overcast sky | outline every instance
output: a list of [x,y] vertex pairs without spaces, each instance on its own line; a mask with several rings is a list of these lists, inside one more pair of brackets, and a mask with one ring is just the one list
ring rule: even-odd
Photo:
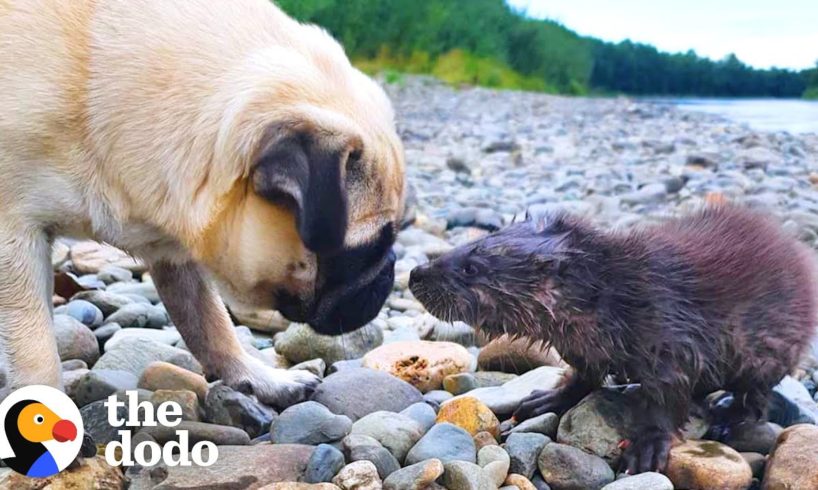
[[512,6],[525,8],[532,17],[553,19],[580,33],[612,41],[628,39],[654,45],[663,51],[682,52],[692,48],[699,54],[718,60],[733,52],[743,61],[755,67],[766,68],[774,66],[798,69],[812,67],[818,59],[818,0],[508,0]]

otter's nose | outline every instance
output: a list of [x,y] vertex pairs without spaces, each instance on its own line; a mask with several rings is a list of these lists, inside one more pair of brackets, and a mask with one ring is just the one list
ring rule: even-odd
[[410,273],[409,283],[410,291],[416,286],[422,283],[428,277],[431,270],[431,265],[427,264],[416,266]]

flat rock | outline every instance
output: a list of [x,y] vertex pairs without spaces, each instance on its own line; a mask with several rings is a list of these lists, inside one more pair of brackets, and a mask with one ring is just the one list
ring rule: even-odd
[[349,433],[352,427],[352,421],[344,415],[336,415],[319,403],[312,401],[307,401],[290,407],[285,410],[273,421],[270,431],[272,441],[277,444],[303,444],[314,445],[342,440]]
[[448,392],[454,395],[458,395],[463,394],[475,389],[487,387],[499,386],[517,377],[514,374],[490,371],[479,371],[474,373],[460,373],[447,376],[443,381],[443,388]]
[[405,459],[407,454],[423,435],[423,428],[414,420],[404,415],[398,413],[379,411],[370,414],[360,419],[353,424],[351,434],[371,436],[387,449],[401,464]]
[[106,318],[121,308],[134,302],[132,299],[126,296],[101,290],[93,290],[80,292],[73,296],[72,300],[82,300],[87,301],[99,308]]
[[477,450],[479,451],[483,447],[490,445],[499,445],[495,436],[487,432],[479,432],[473,436]]
[[535,390],[546,390],[555,388],[563,377],[564,369],[556,367],[544,366],[528,372],[498,387],[479,388],[461,396],[465,396],[477,398],[497,415],[509,415],[518,407],[522,400]]
[[478,367],[483,371],[498,371],[508,373],[522,374],[542,366],[548,366],[565,367],[559,355],[552,349],[546,348],[540,343],[531,343],[526,339],[513,340],[506,334],[491,341],[481,349],[478,359]]
[[170,321],[166,311],[150,304],[138,303],[131,303],[122,307],[106,318],[106,322],[112,322],[117,323],[125,329],[134,328],[160,328],[169,324]]
[[504,485],[514,488],[515,486],[517,490],[537,490],[537,488],[529,479],[522,475],[511,473],[506,478]]
[[114,265],[135,272],[141,273],[147,270],[146,266],[141,262],[124,252],[112,246],[92,241],[83,241],[73,244],[70,248],[70,258],[76,271],[82,274],[93,274],[97,273],[108,265]]
[[674,490],[673,483],[665,476],[659,473],[651,472],[631,476],[627,476],[605,486],[602,490]]
[[437,415],[434,409],[429,404],[421,402],[412,405],[400,412],[400,413],[409,417],[416,421],[423,428],[424,432],[427,431],[435,424]]
[[313,483],[315,484],[296,482],[281,482],[277,483],[273,483],[259,488],[259,490],[340,490],[339,487],[331,483]]
[[272,333],[285,331],[292,323],[283,317],[277,310],[256,310],[243,308],[238,305],[231,305],[230,310],[234,317],[238,320],[239,324],[248,326],[258,331]]
[[253,439],[269,431],[272,422],[277,415],[274,410],[260,403],[254,399],[223,384],[219,383],[208,390],[204,403],[204,410],[205,418],[208,422],[212,423],[237,427],[245,431]]
[[154,392],[150,400],[155,408],[166,402],[171,402],[177,404],[181,409],[181,419],[185,421],[201,421],[198,399],[195,393],[189,390],[159,390]]
[[161,464],[151,468],[141,468],[129,473],[132,480],[130,490],[145,490],[157,488],[180,489],[206,488],[243,489],[257,489],[273,483],[298,481],[303,475],[307,464],[314,450],[312,446],[296,445],[259,445],[255,446],[218,446],[219,455],[217,464],[207,467],[200,467],[195,465],[171,467]]
[[192,445],[200,441],[211,441],[217,445],[236,446],[249,445],[250,439],[246,432],[234,427],[191,421],[183,421],[174,427],[166,427],[158,425],[154,427],[143,427],[139,432],[149,435],[162,445],[169,441],[177,441],[177,436],[176,431],[188,431],[190,444]]
[[411,384],[423,392],[442,388],[443,379],[448,375],[465,372],[469,370],[472,358],[466,349],[458,344],[447,342],[415,341],[400,341],[381,346],[366,354],[363,359],[363,366],[389,373]]
[[405,464],[412,465],[430,459],[438,459],[444,463],[457,460],[459,461],[476,462],[476,448],[472,436],[465,430],[455,425],[448,423],[438,423],[429,430],[411,449],[406,456]]
[[509,472],[510,466],[510,458],[507,452],[499,446],[487,446],[480,449],[477,454],[477,464],[482,467],[487,476],[494,482],[497,487],[502,486]]
[[107,350],[95,365],[93,369],[114,369],[127,370],[139,377],[150,364],[157,361],[162,361],[170,363],[201,375],[203,369],[190,352],[163,344],[152,340],[136,337],[129,337],[116,344],[114,348]]
[[482,468],[474,463],[463,461],[451,461],[444,464],[444,473],[441,481],[447,490],[496,490],[496,486],[489,476],[485,474]]
[[765,455],[771,451],[783,429],[776,424],[768,422],[746,422],[731,427],[730,432],[724,443],[739,452],[753,452]]
[[167,362],[158,361],[149,364],[143,372],[138,382],[138,387],[152,391],[161,390],[190,390],[197,394],[201,402],[205,401],[208,390],[208,385],[206,379],[201,375]]
[[487,432],[496,437],[499,435],[499,428],[500,422],[491,410],[484,404],[476,398],[466,396],[453,399],[443,404],[440,409],[437,415],[436,422],[441,423],[447,422],[463,428],[472,436],[480,432]]
[[[385,448],[379,443],[373,439],[376,445],[359,445],[352,447],[348,450],[348,462],[366,460],[374,464],[381,479],[385,479],[394,472],[399,470],[401,466],[395,457]],[[366,436],[356,436],[359,437],[368,437]]]
[[[75,392],[77,384],[84,375],[90,371],[86,368],[78,368],[80,369],[68,370],[63,369],[62,375],[62,379],[65,393],[73,400],[76,400],[76,394]],[[1,380],[4,384],[4,380]],[[0,396],[2,396],[1,392]]]
[[752,472],[749,465],[738,452],[729,447],[714,441],[699,441],[690,440],[671,449],[668,466],[666,474],[673,483],[675,488],[683,488],[708,490],[712,489],[729,490],[743,490],[750,486],[752,479]]
[[439,478],[444,473],[444,467],[442,461],[435,459],[431,459],[408,466],[393,473],[384,480],[383,490],[425,490]]
[[132,390],[136,389],[138,380],[135,375],[127,371],[102,369],[88,371],[73,386],[73,398],[79,407],[84,406],[96,401],[105,399],[110,395],[121,390]]
[[171,346],[174,346],[182,340],[181,335],[174,329],[127,328],[126,328],[117,330],[109,340],[104,345],[105,351],[115,348],[117,344],[126,338],[131,338],[136,337],[149,340]]
[[796,405],[801,411],[801,415],[814,424],[818,424],[818,405],[814,401],[805,387],[801,383],[791,376],[785,376],[779,384],[773,389],[777,392]]
[[325,444],[320,444],[315,449],[306,466],[303,481],[309,483],[317,483],[330,482],[333,478],[344,466],[345,461],[343,453],[331,445]]
[[118,331],[122,330],[121,326],[115,323],[107,323],[99,327],[94,330],[94,335],[97,339],[99,345],[100,351],[104,350],[104,346]]
[[84,489],[105,490],[118,490],[124,488],[126,483],[125,477],[120,468],[109,466],[101,455],[93,458],[86,458],[78,466],[70,468],[50,477],[32,480],[31,478],[12,472],[4,480],[0,472],[0,487],[5,489],[24,490],[28,489],[35,490],[43,489],[48,490],[80,490]]
[[537,433],[545,435],[552,439],[556,438],[560,419],[555,413],[546,413],[541,415],[524,421],[514,426],[510,431],[512,433]]
[[799,424],[786,429],[781,433],[773,450],[769,457],[762,487],[765,490],[811,489],[818,488],[818,427],[813,425]]
[[763,478],[766,465],[767,461],[767,457],[759,453],[746,452],[742,452],[741,455],[744,460],[749,464],[752,471],[753,477],[759,479]]
[[333,483],[343,490],[381,490],[382,484],[375,467],[370,461],[357,461],[344,466],[333,479]]
[[[85,433],[92,437],[96,444],[106,444],[109,442],[122,439],[118,433],[121,429],[130,432],[131,429],[124,427],[117,428],[112,426],[108,420],[108,409],[105,405],[105,400],[99,400],[79,408],[83,423]],[[116,408],[117,417],[123,421],[128,415],[128,409],[124,405]]]
[[98,279],[109,285],[118,282],[129,282],[134,279],[132,271],[115,265],[106,265],[97,272]]
[[98,307],[87,301],[78,299],[68,302],[65,308],[65,314],[74,318],[90,328],[94,328],[102,324],[103,318],[103,313]]
[[399,412],[416,403],[423,401],[422,395],[418,390],[408,383],[383,372],[365,368],[352,368],[339,371],[327,377],[316,389],[312,399],[327,407],[334,413],[347,416],[354,421],[369,414],[379,411]]
[[580,489],[597,490],[614,481],[615,474],[604,460],[595,455],[587,453],[577,448],[557,443],[546,444],[538,457],[538,466],[545,482],[555,490],[563,490]]
[[633,409],[634,405],[626,394],[610,389],[600,389],[589,395],[578,404],[563,415],[559,422],[557,434],[557,442],[580,448],[602,458],[614,467],[618,464],[623,450],[618,446],[621,441],[630,437],[635,433],[633,424],[638,418]]
[[383,332],[378,326],[371,324],[353,332],[337,336],[322,335],[317,333],[307,325],[294,323],[285,331],[277,336],[275,347],[278,353],[285,356],[289,361],[296,364],[318,358],[322,359],[328,366],[338,361],[362,358],[366,353],[383,343]]
[[512,433],[507,438],[504,446],[506,451],[510,457],[510,472],[518,474],[530,479],[534,474],[538,466],[538,457],[544,446],[552,441],[547,436],[536,433]]
[[142,282],[140,283],[117,283],[110,285],[107,289],[108,292],[124,295],[132,299],[135,303],[146,304],[150,303],[155,304],[160,302],[161,300],[155,286],[152,282]]
[[100,352],[98,342],[92,331],[85,325],[71,316],[58,314],[54,315],[53,324],[53,328],[61,361],[76,359],[80,359],[90,366],[97,362],[100,356]]

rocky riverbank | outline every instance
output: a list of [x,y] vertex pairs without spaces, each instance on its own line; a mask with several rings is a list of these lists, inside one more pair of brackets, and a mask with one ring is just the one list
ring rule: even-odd
[[[733,434],[727,445],[699,440],[707,427],[702,419],[694,417],[685,433],[689,441],[673,449],[668,475],[648,474],[618,479],[615,472],[630,422],[626,395],[611,388],[595,393],[561,418],[551,413],[512,427],[506,420],[517,403],[532,390],[553,386],[563,369],[557,354],[505,339],[488,343],[467,324],[441,322],[428,315],[407,289],[409,270],[456,245],[498,228],[528,210],[537,213],[566,208],[605,224],[625,227],[682,211],[706,201],[737,200],[780,215],[785,227],[818,250],[818,135],[798,136],[757,132],[712,116],[624,99],[578,99],[479,89],[456,91],[425,78],[412,78],[390,88],[407,154],[407,171],[412,190],[406,229],[398,236],[395,290],[378,319],[359,331],[339,337],[319,336],[303,325],[292,325],[271,312],[234,312],[242,324],[236,329],[247,351],[273,367],[308,370],[324,378],[310,401],[275,410],[217,382],[208,382],[169,319],[143,266],[119,251],[87,242],[56,245],[53,258],[57,279],[55,323],[67,392],[81,408],[86,429],[100,445],[117,438],[102,403],[110,393],[138,389],[142,400],[179,402],[191,440],[209,439],[219,444],[219,463],[208,469],[165,467],[112,469],[99,456],[57,477],[63,488],[129,488],[406,489],[674,489],[732,489],[763,488],[818,488],[818,405],[816,398],[818,351],[778,387],[770,423],[750,424]],[[135,441],[169,441],[173,433],[145,428],[132,436]],[[34,485],[0,467],[0,486],[23,489]]]

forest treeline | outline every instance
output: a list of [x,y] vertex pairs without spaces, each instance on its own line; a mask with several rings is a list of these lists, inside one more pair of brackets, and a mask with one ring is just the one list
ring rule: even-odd
[[818,98],[818,69],[799,71],[779,69],[759,70],[748,66],[732,55],[716,62],[691,52],[683,54],[664,53],[651,46],[632,42],[611,43],[582,36],[553,21],[531,19],[509,7],[504,0],[276,0],[281,7],[296,18],[323,26],[342,42],[349,55],[358,66],[369,72],[385,71],[396,78],[400,72],[429,73],[454,84],[465,83],[495,87],[577,94],[594,93],[620,93],[636,95],[689,95],[735,97],[761,96]]

